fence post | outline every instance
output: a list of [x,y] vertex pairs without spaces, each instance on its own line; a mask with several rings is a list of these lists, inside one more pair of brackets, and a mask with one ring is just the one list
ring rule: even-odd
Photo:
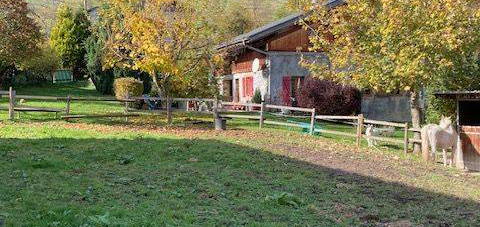
[[263,128],[264,120],[265,112],[264,114],[265,108],[265,103],[266,102],[262,101],[261,106],[260,115],[259,128]]
[[16,92],[11,86],[9,89],[9,118],[10,120],[14,120],[15,116],[15,110],[14,112],[15,104],[15,100]]
[[213,103],[213,115],[215,123],[216,121],[220,121],[220,115],[218,109],[219,105],[219,101],[218,98],[215,98],[214,102]]
[[315,118],[316,114],[316,110],[314,108],[311,115],[310,133],[312,135],[314,135],[315,125],[316,120]]
[[358,115],[357,128],[357,132],[356,141],[357,149],[359,149],[360,148],[363,132],[364,117],[363,114],[359,114],[361,115]]
[[65,109],[66,115],[70,115],[71,105],[71,96],[69,95],[67,96],[66,105],[66,111]]
[[408,152],[409,139],[408,136],[408,129],[409,131],[408,123],[405,123],[404,130],[404,153],[407,154]]
[[[128,110],[130,96],[131,95],[127,94],[124,105],[125,105],[125,109],[124,110],[125,114],[128,114],[129,111]],[[128,117],[125,117],[125,122],[128,122]]]
[[213,111],[214,113],[214,118],[219,118],[218,108],[219,106],[219,101],[220,100],[216,99],[215,98]]
[[130,96],[128,93],[125,99],[124,106],[124,112],[127,114],[129,111],[129,104],[130,106],[129,102],[130,100]]

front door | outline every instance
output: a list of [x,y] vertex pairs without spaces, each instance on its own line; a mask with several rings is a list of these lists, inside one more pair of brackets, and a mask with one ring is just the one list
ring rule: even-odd
[[224,101],[231,102],[233,101],[233,80],[224,80],[223,83],[223,91]]
[[240,88],[240,84],[239,79],[235,79],[234,87],[233,96],[233,101],[235,102],[239,102],[240,100],[240,92],[239,94]]

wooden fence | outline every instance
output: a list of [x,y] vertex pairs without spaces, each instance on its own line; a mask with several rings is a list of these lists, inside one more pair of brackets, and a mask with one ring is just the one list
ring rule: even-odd
[[[365,119],[363,115],[353,116],[332,116],[316,115],[316,109],[275,105],[271,105],[264,102],[260,104],[249,103],[217,102],[213,99],[183,98],[174,98],[169,101],[178,102],[187,102],[187,109],[184,111],[189,111],[188,102],[210,102],[214,103],[212,111],[204,112],[208,114],[218,113],[220,118],[235,119],[233,118],[254,120],[259,121],[259,127],[262,128],[266,125],[275,125],[300,128],[308,130],[312,135],[316,132],[330,134],[340,136],[355,138],[357,147],[360,147],[363,138],[370,139],[396,144],[403,145],[405,154],[407,153],[409,144],[417,143],[421,143],[421,140],[417,140],[409,137],[409,131],[419,132],[419,129],[409,128],[407,123],[397,123]],[[142,116],[136,112],[157,113],[165,111],[139,110],[132,110],[128,108],[128,103],[139,101],[167,101],[167,98],[149,97],[130,97],[126,99],[118,99],[114,97],[76,97],[68,96],[64,97],[44,96],[18,95],[11,87],[9,91],[0,91],[0,98],[8,97],[8,108],[2,110],[8,110],[8,115],[10,120],[15,119],[15,112],[35,112],[66,113],[60,118],[67,120],[71,119],[86,118],[121,117],[125,117],[127,121],[129,117],[133,117]],[[116,113],[96,115],[71,115],[71,103],[74,101],[120,102],[125,104],[125,109],[123,113]],[[403,129],[403,139],[399,139],[379,136],[366,136],[363,132],[366,124],[385,126]],[[309,123],[297,122],[294,123],[268,120],[266,115],[271,110],[286,110],[306,114],[308,116],[282,116],[285,117],[293,117],[309,119]],[[17,106],[16,99],[27,99],[51,101],[63,101],[67,104],[64,109],[44,108],[39,107]],[[355,133],[351,133],[343,131],[329,130],[321,128],[315,128],[317,121],[349,121],[351,125],[355,126]],[[248,110],[242,111],[236,111],[225,108],[229,106],[238,106],[243,107]],[[242,115],[237,113],[252,113],[256,115]]]
[[[220,118],[237,118],[244,119],[259,120],[259,128],[263,128],[265,124],[293,127],[305,128],[305,126],[299,124],[284,122],[275,121],[267,120],[266,115],[268,109],[285,110],[301,112],[306,113],[310,113],[312,114],[311,118],[311,122],[309,126],[309,130],[312,135],[314,133],[315,121],[315,109],[302,108],[285,106],[271,105],[262,102],[262,104],[244,103],[240,103],[222,102],[221,104],[224,106],[241,106],[249,108],[255,107],[261,109],[258,112],[258,116],[239,115],[229,114],[220,114]],[[243,112],[250,113],[255,113],[255,111],[245,111]]]
[[[15,120],[15,112],[34,112],[55,113],[57,118],[59,113],[66,113],[59,118],[63,119],[90,118],[119,117],[135,117],[141,115],[137,114],[127,113],[127,109],[122,113],[115,113],[95,115],[71,115],[71,105],[72,101],[78,101],[101,102],[122,102],[127,103],[135,101],[132,99],[119,100],[114,97],[76,97],[68,96],[64,97],[48,96],[21,95],[17,95],[16,91],[11,88],[10,87],[9,91],[0,91],[0,98],[8,98],[9,102],[8,104],[8,108],[0,108],[0,110],[8,110],[9,114],[8,115],[9,120]],[[32,106],[17,105],[17,100],[20,99],[34,100],[53,101],[64,101],[66,104],[65,109],[36,107]]]
[[[254,107],[261,108],[257,115],[246,115],[224,114],[220,114],[220,117],[225,118],[234,118],[255,120],[259,120],[259,127],[261,128],[266,124],[302,128],[307,128],[306,124],[274,121],[268,120],[265,116],[269,109],[287,110],[310,114],[310,116],[303,116],[302,118],[310,118],[310,123],[308,128],[311,135],[316,132],[330,134],[340,136],[355,138],[356,140],[357,147],[360,147],[362,139],[371,139],[394,144],[403,145],[404,154],[408,152],[409,144],[418,143],[422,141],[413,139],[409,137],[409,131],[419,131],[416,129],[409,128],[408,123],[398,123],[365,119],[363,115],[353,116],[334,116],[316,115],[316,110],[314,109],[293,107],[273,105],[269,105],[264,103],[260,104],[242,103],[233,103],[229,102],[223,104],[234,106]],[[392,138],[383,136],[366,136],[363,132],[366,125],[370,125],[394,127],[395,129],[400,128],[403,132],[403,139]],[[316,121],[352,121],[350,124],[356,127],[355,133],[333,130],[329,130],[321,128],[315,128]],[[243,111],[246,113],[256,113],[251,111]],[[284,116],[287,117],[295,117],[293,116]]]

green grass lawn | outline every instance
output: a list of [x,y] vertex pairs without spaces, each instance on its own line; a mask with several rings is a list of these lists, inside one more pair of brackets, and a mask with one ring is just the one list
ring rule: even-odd
[[[259,129],[257,123],[243,120],[230,121],[226,132],[213,132],[211,123],[191,125],[184,120],[193,118],[211,122],[211,117],[189,114],[176,115],[175,127],[165,127],[163,116],[147,116],[127,122],[111,119],[67,122],[45,118],[33,113],[29,118],[14,122],[0,122],[0,176],[3,181],[0,191],[0,218],[8,226],[256,226],[472,226],[480,224],[480,177],[433,165],[422,163],[415,155],[405,155],[394,149],[363,150],[357,153],[352,140],[325,136],[309,136],[296,129],[275,126]],[[76,97],[97,95],[90,86],[75,85],[19,89],[19,94],[57,95],[75,93]],[[117,106],[99,102],[95,110],[115,111]],[[91,109],[90,103],[79,103],[76,109],[86,111]],[[54,105],[40,102],[34,104]]]
[[[102,95],[95,91],[94,86],[86,82],[78,82],[74,83],[50,85],[46,85],[35,87],[31,87],[33,86],[16,88],[17,95],[53,96],[58,97],[65,97],[69,95],[76,97],[101,97]],[[88,102],[82,101],[71,101],[71,114],[98,114],[122,112],[124,108],[123,104],[116,102],[96,102],[92,101]],[[32,100],[24,100],[26,101],[23,105],[35,107],[47,108],[66,109],[66,102],[56,101]],[[47,120],[51,120],[55,118],[55,113],[20,113],[20,118],[16,117],[21,121],[27,121],[34,120],[38,121]],[[8,107],[8,97],[4,97],[0,102],[0,106]],[[0,119],[7,119],[8,115],[7,111],[2,111],[0,114]]]

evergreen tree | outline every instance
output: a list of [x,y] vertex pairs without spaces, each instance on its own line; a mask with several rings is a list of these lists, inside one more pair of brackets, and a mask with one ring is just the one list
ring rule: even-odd
[[85,64],[86,66],[85,57],[86,52],[85,43],[86,39],[90,36],[90,30],[89,32],[90,23],[86,14],[85,10],[78,10],[75,14],[69,6],[61,6],[57,13],[57,21],[55,26],[53,27],[50,38],[50,44],[60,58],[63,67],[72,69],[74,76],[76,80],[83,79],[86,72]]

